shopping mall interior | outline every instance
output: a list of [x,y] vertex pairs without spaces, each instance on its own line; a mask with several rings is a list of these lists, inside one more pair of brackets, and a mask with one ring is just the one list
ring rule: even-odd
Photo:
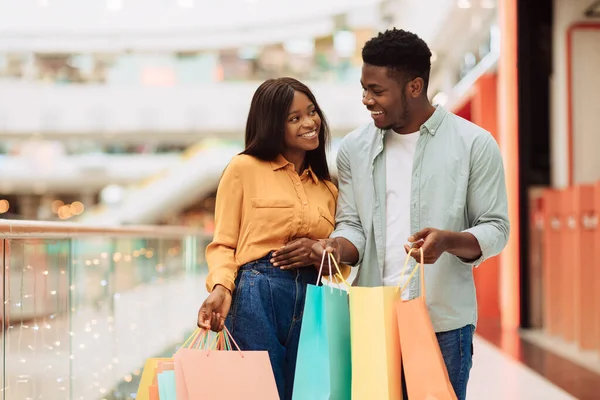
[[335,159],[341,138],[372,119],[361,101],[361,50],[366,40],[392,26],[417,33],[432,49],[428,97],[434,103],[488,130],[498,142],[504,161],[511,227],[510,241],[502,253],[474,269],[479,315],[468,398],[494,400],[541,399],[600,399],[600,163],[600,133],[596,119],[600,106],[593,98],[600,90],[600,0],[306,0],[297,4],[279,0],[0,0],[0,261],[3,266],[1,400],[115,400],[134,399],[146,358],[169,356],[196,327],[196,312],[207,294],[205,249],[213,236],[216,187],[229,160],[244,149],[244,132],[250,101],[259,84],[270,77],[293,76],[310,86],[328,119],[333,139],[327,158],[335,178]]

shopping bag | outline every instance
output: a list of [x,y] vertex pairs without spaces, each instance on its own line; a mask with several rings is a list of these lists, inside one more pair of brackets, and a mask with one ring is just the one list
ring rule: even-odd
[[[333,286],[324,286],[308,285],[302,320],[294,382],[293,400],[316,400],[323,399],[350,400],[352,372],[351,365],[350,322],[347,291]],[[320,281],[325,262],[325,255],[328,254],[329,276],[332,277],[331,262],[331,254],[324,252],[317,283]],[[337,273],[344,282],[341,270],[336,265]]]
[[396,313],[394,307],[399,297],[398,290],[394,287],[359,287],[353,286],[349,288],[351,334],[352,374],[352,400],[371,400],[375,399],[402,400],[401,375],[401,350]]
[[[159,373],[166,370],[174,370],[174,363],[173,358],[151,358],[146,360],[138,388],[136,400],[159,400],[159,395],[157,375]],[[184,347],[193,342],[193,340],[199,340],[197,330],[186,341],[183,345]]]
[[[178,351],[184,348],[197,349],[204,349],[213,347],[218,350],[222,349],[225,347],[221,345],[222,341],[222,335],[217,335],[216,339],[213,343],[214,346],[208,346],[209,340],[209,332],[206,330],[202,330],[198,328],[194,332],[186,341]],[[177,396],[177,400],[190,400],[188,393],[186,381],[180,366],[175,365],[175,383]]]
[[149,385],[148,390],[148,392],[149,400],[160,400],[159,395],[157,376],[157,370],[156,368],[152,368],[153,372],[152,370],[153,377],[151,385]]
[[[225,350],[203,349],[188,347],[182,347],[174,354],[177,400],[190,400],[209,399],[234,400],[242,399],[249,400],[278,400],[279,396],[269,357],[267,351],[241,351],[226,327],[217,336],[217,340],[221,340],[225,345]],[[231,340],[235,346],[234,350],[231,345]]]
[[153,381],[155,380],[159,363],[166,361],[173,361],[173,358],[151,358],[147,359],[143,369],[141,378],[136,397],[136,400],[157,400],[150,397],[150,392],[152,391]]
[[[401,300],[397,301],[395,308],[397,316],[400,345],[402,349],[402,359],[408,395],[409,399],[444,400],[453,400],[457,399],[449,378],[447,371],[426,305],[426,297],[423,264],[423,252],[420,248],[420,263],[414,268],[407,281],[401,289],[400,294],[406,287],[418,269],[420,273],[420,297],[405,301]],[[412,248],[408,255],[403,270],[405,270],[411,256]]]
[[176,395],[175,372],[174,370],[167,370],[157,374],[158,385],[159,397],[160,400],[177,400]]

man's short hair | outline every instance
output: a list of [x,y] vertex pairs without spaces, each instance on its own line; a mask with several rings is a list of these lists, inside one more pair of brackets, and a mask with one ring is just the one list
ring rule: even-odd
[[381,33],[366,42],[362,50],[362,57],[364,63],[375,66],[388,68],[390,75],[399,75],[403,82],[407,82],[418,77],[423,78],[424,84],[425,94],[428,86],[431,66],[431,52],[427,44],[419,37],[415,34],[401,29],[394,28]]

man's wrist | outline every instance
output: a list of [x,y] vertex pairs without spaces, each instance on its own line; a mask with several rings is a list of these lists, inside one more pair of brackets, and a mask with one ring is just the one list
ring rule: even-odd
[[335,244],[334,249],[337,250],[340,262],[343,260],[343,246],[339,238],[335,237],[336,238],[332,238],[332,239]]
[[444,251],[459,257],[470,260],[475,260],[481,256],[481,250],[479,244],[474,236],[467,232],[460,232],[444,231]]
[[456,250],[457,246],[459,246],[459,240],[456,235],[459,233],[451,231],[445,230],[442,231],[442,239],[443,237],[442,245],[444,252],[450,252],[450,253]]

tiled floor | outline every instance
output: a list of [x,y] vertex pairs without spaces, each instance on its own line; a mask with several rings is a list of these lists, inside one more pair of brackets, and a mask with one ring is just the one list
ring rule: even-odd
[[567,400],[576,399],[560,389],[527,367],[503,353],[499,349],[480,337],[476,337],[474,345],[475,350],[474,363],[468,390],[468,398],[476,400],[480,399],[491,400]]
[[[525,331],[520,333],[516,331],[502,331],[497,325],[488,321],[481,321],[477,329],[479,336],[485,338],[505,355],[536,372],[540,376],[580,400],[600,400],[600,373],[598,373],[598,357],[591,355],[582,359],[574,347],[563,344],[558,340],[547,338],[539,332]],[[574,362],[575,358],[579,358],[578,362]]]

